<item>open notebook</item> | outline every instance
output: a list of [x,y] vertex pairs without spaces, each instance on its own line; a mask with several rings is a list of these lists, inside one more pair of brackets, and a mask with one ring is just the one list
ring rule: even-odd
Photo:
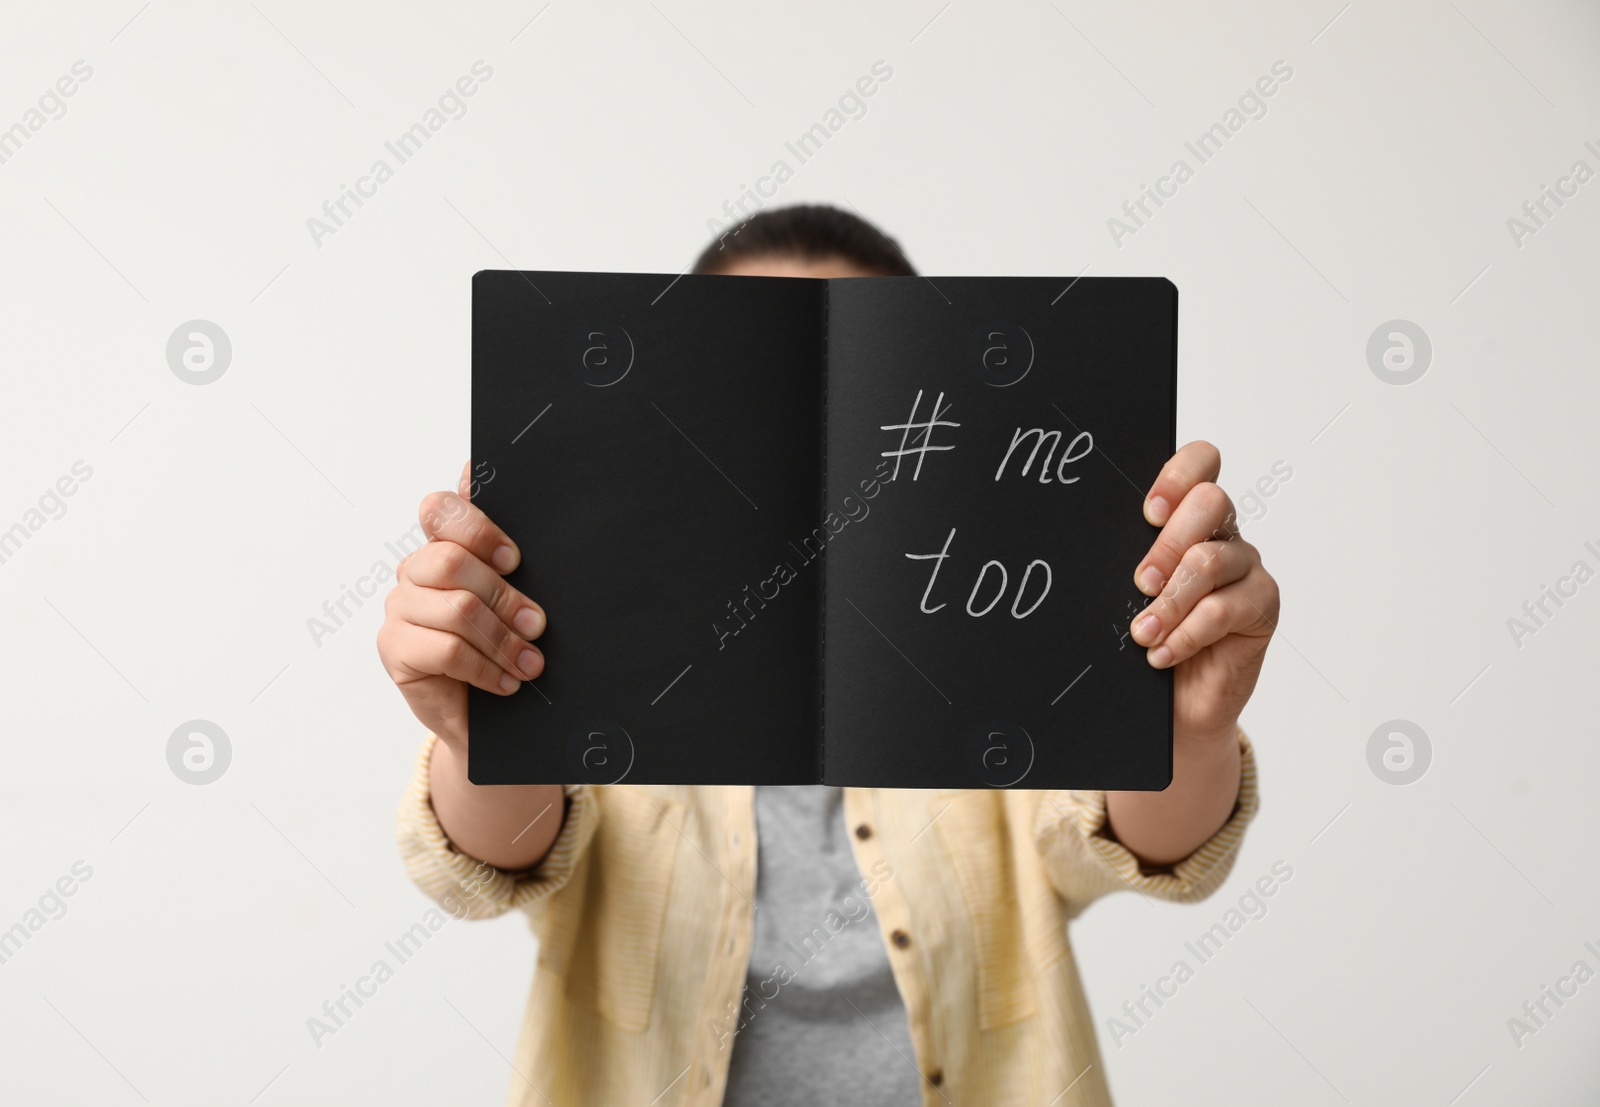
[[476,783],[800,784],[936,788],[1163,788],[1171,778],[1172,672],[1151,670],[1128,628],[1145,602],[1131,576],[1157,531],[1142,519],[1142,496],[1175,446],[1177,288],[1162,278],[905,277],[834,280],[484,270],[473,277],[472,446],[477,502],[521,547],[524,561],[508,580],[547,609],[546,673],[508,698],[471,690],[469,774]]

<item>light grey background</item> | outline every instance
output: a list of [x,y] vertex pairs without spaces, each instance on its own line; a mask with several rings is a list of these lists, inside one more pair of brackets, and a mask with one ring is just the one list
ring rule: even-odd
[[[1600,540],[1594,476],[1596,180],[1519,245],[1506,221],[1600,143],[1600,11],[1582,2],[1088,4],[1083,2],[700,5],[685,0],[333,6],[282,0],[216,4],[129,1],[86,8],[7,3],[0,32],[0,128],[11,126],[80,59],[94,75],[0,167],[0,315],[6,387],[0,413],[0,529],[12,526],[80,459],[94,474],[0,569],[6,769],[0,780],[0,929],[15,923],[80,859],[94,874],[0,971],[0,1098],[13,1103],[500,1103],[534,953],[523,922],[451,923],[320,1049],[305,1024],[426,910],[395,857],[391,821],[421,734],[375,659],[378,598],[318,646],[306,624],[410,526],[423,492],[452,485],[468,450],[468,276],[483,266],[679,271],[707,239],[707,222],[880,59],[894,75],[775,198],[847,202],[887,226],[927,274],[1162,274],[1181,288],[1181,437],[1216,441],[1236,498],[1280,461],[1293,469],[1247,530],[1284,588],[1283,623],[1245,722],[1259,748],[1264,805],[1229,884],[1209,903],[1177,909],[1126,896],[1095,906],[1073,929],[1119,1103],[1579,1104],[1600,1088],[1600,979],[1588,983],[1518,1048],[1506,1022],[1600,943],[1594,687],[1600,583],[1589,583],[1518,647],[1506,624]],[[1138,1031],[1115,1046],[1106,1022],[1280,860],[1294,877]],[[315,244],[306,224],[479,59],[494,77],[336,233]],[[1434,360],[1414,385],[1385,384],[1367,365],[1368,336],[1394,318],[1424,328]],[[1388,785],[1368,767],[1368,735],[1394,718],[1423,728],[1433,760],[1416,784]],[[168,336],[195,318],[223,328],[233,360],[215,384],[187,385],[166,364]],[[168,766],[168,735],[192,718],[221,727],[233,759],[214,784],[184,784]],[[1183,149],[1281,59],[1294,77],[1204,166]],[[1138,233],[1115,244],[1106,220],[1181,157],[1197,172]]]

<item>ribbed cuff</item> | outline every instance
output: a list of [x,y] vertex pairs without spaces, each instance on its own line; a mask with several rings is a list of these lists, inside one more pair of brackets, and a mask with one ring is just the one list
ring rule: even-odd
[[[563,887],[572,876],[595,829],[598,813],[593,792],[588,785],[568,785],[564,787],[565,807],[563,826],[546,856],[533,868],[519,873],[500,869],[457,850],[439,823],[431,802],[429,769],[436,736],[429,733],[419,752],[411,781],[398,811],[397,837],[408,872],[423,891],[457,917],[492,918],[514,908],[526,908]],[[543,817],[562,817],[562,813],[552,811]]]

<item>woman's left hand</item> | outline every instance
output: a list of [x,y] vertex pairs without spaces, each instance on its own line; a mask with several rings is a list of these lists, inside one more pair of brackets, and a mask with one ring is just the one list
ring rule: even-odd
[[1154,600],[1132,621],[1132,639],[1147,648],[1149,664],[1158,668],[1176,667],[1174,741],[1206,743],[1231,736],[1238,718],[1253,691],[1279,615],[1279,588],[1263,566],[1259,551],[1239,535],[1238,519],[1231,499],[1215,482],[1220,473],[1221,453],[1210,442],[1196,441],[1181,448],[1164,466],[1143,503],[1146,520],[1163,528],[1134,572],[1135,585]]

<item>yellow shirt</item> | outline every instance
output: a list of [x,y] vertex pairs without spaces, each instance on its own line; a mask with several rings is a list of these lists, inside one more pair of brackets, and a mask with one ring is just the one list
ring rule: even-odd
[[[499,871],[453,849],[437,821],[428,794],[429,735],[399,813],[399,843],[409,873],[425,892],[462,917],[489,918],[513,909],[524,911],[538,940],[538,964],[517,1048],[508,1103],[513,1107],[714,1106],[721,1102],[751,949],[757,850],[752,788],[715,786],[568,786],[565,823],[547,858],[526,874]],[[1251,745],[1241,730],[1242,774],[1238,803],[1228,822],[1190,857],[1166,870],[1149,872],[1106,832],[1105,795],[1100,791],[846,789],[845,808],[856,860],[872,889],[873,905],[905,1008],[925,1105],[1107,1107],[1111,1103],[1094,1029],[1067,935],[1067,922],[1103,893],[1127,889],[1179,903],[1203,899],[1226,878],[1258,801]]]

